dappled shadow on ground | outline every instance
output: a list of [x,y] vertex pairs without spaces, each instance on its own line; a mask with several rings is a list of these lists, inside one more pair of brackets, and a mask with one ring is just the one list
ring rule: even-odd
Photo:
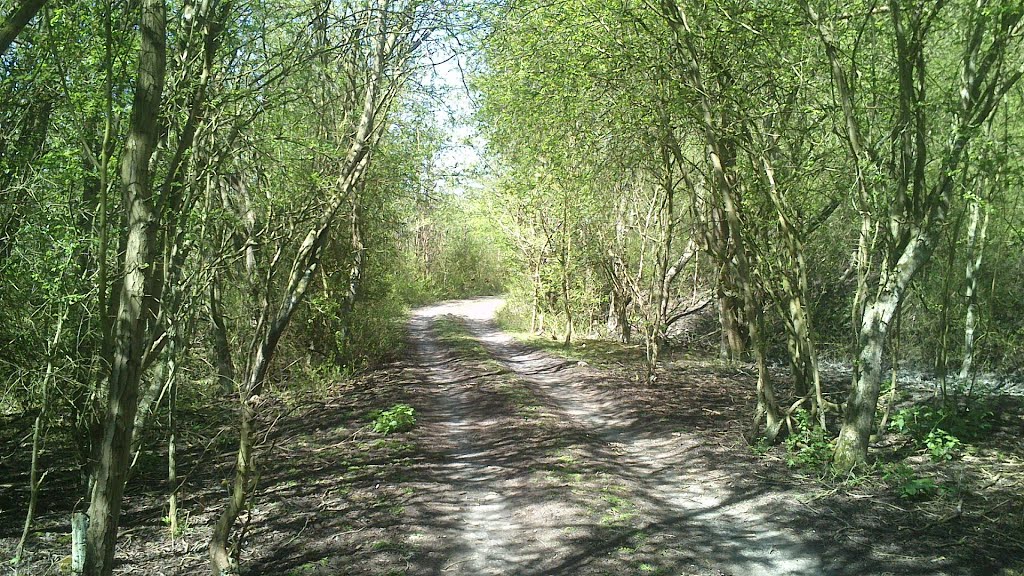
[[[262,424],[259,491],[243,523],[242,567],[248,575],[493,574],[663,574],[722,575],[999,574],[1004,567],[1016,566],[1023,524],[999,526],[1005,537],[980,545],[996,511],[1024,520],[1018,475],[991,479],[988,491],[964,494],[960,516],[922,516],[896,497],[884,497],[865,484],[830,485],[795,475],[777,458],[756,457],[740,437],[751,399],[752,380],[741,372],[691,364],[664,371],[656,387],[633,377],[629,357],[617,356],[624,369],[598,368],[534,349],[506,337],[490,321],[494,300],[440,305],[417,312],[410,325],[410,353],[400,362],[324,391],[322,398],[269,406]],[[164,544],[159,476],[142,476],[128,499],[119,573],[188,574],[205,573],[205,541],[227,493],[215,480],[230,475],[232,433],[225,432],[225,441],[205,441],[187,448],[185,507],[190,513],[190,526],[175,544]],[[384,436],[369,430],[367,413],[403,402],[416,408],[417,425],[412,431]],[[439,323],[461,329],[467,341],[438,332]],[[16,531],[6,518],[2,525],[5,547]],[[981,485],[985,479],[963,478],[964,484]]]
[[[355,574],[896,574],[993,574],[1013,560],[999,554],[1001,549],[937,552],[904,524],[879,522],[878,510],[892,503],[810,491],[778,463],[756,458],[739,438],[750,380],[698,367],[662,380],[658,387],[539,352],[507,338],[485,319],[468,315],[460,320],[494,358],[490,360],[441,345],[431,333],[432,319],[455,310],[446,307],[415,318],[411,329],[416,353],[384,374],[400,400],[414,404],[420,419],[416,431],[389,441],[356,439],[373,447],[385,441],[400,444],[380,448],[383,459],[357,471],[325,468],[284,474],[305,479],[289,492],[276,492],[286,523],[266,514],[266,534],[296,534],[291,538],[268,539],[248,564],[250,573]],[[341,483],[345,494],[330,491]]]

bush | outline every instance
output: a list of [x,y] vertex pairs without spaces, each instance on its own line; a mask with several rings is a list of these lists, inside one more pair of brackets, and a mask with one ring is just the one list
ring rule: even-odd
[[784,444],[788,452],[787,463],[788,467],[796,467],[812,469],[821,472],[827,469],[834,449],[824,430],[814,422],[809,412],[802,408],[792,414],[793,428],[792,433],[786,437]]
[[911,467],[904,463],[895,463],[883,465],[883,479],[892,485],[900,498],[907,500],[926,500],[945,492],[945,489],[929,477],[917,477]]
[[994,413],[981,406],[968,406],[958,411],[955,406],[944,404],[938,407],[926,406],[914,406],[896,411],[888,428],[892,431],[907,435],[918,448],[927,450],[934,461],[951,460],[958,456],[964,441],[969,441],[984,437],[992,430]]
[[397,404],[386,410],[373,412],[371,415],[373,422],[373,430],[378,433],[385,435],[397,432],[403,432],[412,428],[416,422],[414,409],[410,406],[406,404]]

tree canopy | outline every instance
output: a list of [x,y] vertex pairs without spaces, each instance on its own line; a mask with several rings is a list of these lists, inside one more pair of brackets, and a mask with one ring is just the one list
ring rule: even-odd
[[[834,469],[846,473],[866,463],[871,437],[885,427],[887,377],[906,362],[936,373],[941,401],[952,408],[980,371],[1019,372],[1024,342],[1019,274],[1024,267],[1024,210],[1021,206],[1024,4],[1007,0],[912,2],[598,0],[461,2],[444,0],[207,1],[0,0],[0,415],[31,415],[34,455],[49,434],[66,438],[81,479],[73,570],[94,576],[111,574],[124,490],[138,459],[159,442],[168,450],[169,522],[179,522],[175,463],[180,399],[202,410],[230,398],[236,428],[235,472],[209,547],[214,574],[239,572],[232,536],[259,483],[258,441],[266,398],[329,374],[342,378],[400,356],[408,308],[447,298],[506,294],[505,325],[570,344],[583,335],[643,345],[648,383],[657,383],[665,355],[692,345],[728,363],[750,363],[758,376],[745,434],[750,442],[774,442],[809,421],[828,440]],[[472,100],[474,132],[485,143],[479,168],[456,175],[476,182],[446,182],[440,166],[450,135],[439,112],[452,97]],[[851,382],[839,392],[823,390],[821,367],[824,357],[852,366]],[[27,536],[43,473],[33,457]],[[454,60],[466,78],[441,78],[433,69]],[[163,439],[149,433],[154,417],[169,422]],[[775,362],[790,368],[780,382]]]

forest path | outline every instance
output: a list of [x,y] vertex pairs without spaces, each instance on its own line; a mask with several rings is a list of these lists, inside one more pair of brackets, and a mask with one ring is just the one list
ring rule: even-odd
[[[793,505],[792,495],[749,484],[697,433],[652,429],[639,405],[616,390],[598,370],[523,346],[497,328],[493,319],[502,302],[495,298],[443,303],[416,311],[410,325],[413,369],[424,386],[421,424],[428,443],[444,452],[434,463],[429,479],[419,484],[417,504],[408,505],[410,530],[419,540],[414,548],[431,552],[410,557],[407,573],[438,571],[448,574],[597,574],[606,573],[792,575],[827,573],[818,557],[813,533],[800,534],[772,518]],[[455,346],[436,329],[440,320],[450,337],[452,323],[474,339]]]

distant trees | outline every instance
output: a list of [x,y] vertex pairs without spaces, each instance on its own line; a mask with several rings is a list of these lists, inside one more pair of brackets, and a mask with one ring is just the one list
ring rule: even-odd
[[[256,6],[226,0],[174,3],[146,0],[132,4],[84,1],[53,5],[30,1],[0,8],[0,195],[0,339],[5,343],[0,375],[0,415],[34,414],[34,454],[52,430],[76,439],[84,496],[75,521],[72,570],[87,574],[111,574],[123,489],[140,454],[153,449],[149,428],[159,413],[166,441],[170,528],[177,531],[179,484],[177,442],[179,389],[192,399],[227,393],[237,398],[239,446],[231,498],[214,530],[209,553],[216,574],[237,571],[230,540],[234,521],[248,504],[257,470],[259,411],[267,382],[278,382],[274,357],[351,371],[390,354],[400,336],[403,307],[428,292],[432,279],[419,277],[412,231],[419,202],[433,219],[430,168],[439,138],[409,82],[423,70],[422,50],[456,23],[460,6],[416,0],[378,0]],[[291,335],[288,330],[311,298],[318,314]],[[33,498],[46,475],[33,460],[30,478]]]
[[[853,306],[853,329],[856,334],[854,380],[835,454],[835,465],[844,471],[865,460],[880,388],[883,350],[891,325],[916,277],[934,253],[953,204],[956,189],[964,186],[963,172],[968,146],[1022,74],[1018,39],[1024,8],[1015,3],[986,2],[960,6],[954,4],[908,5],[893,0],[885,15],[869,9],[848,18],[850,41],[859,29],[873,29],[863,39],[866,55],[891,59],[892,67],[875,69],[861,82],[852,77],[863,64],[843,56],[834,16],[822,16],[817,7],[805,2],[803,6],[821,39],[833,78],[836,109],[841,110],[844,134],[857,183],[857,204],[861,218],[856,260],[858,287]],[[884,102],[882,115],[875,110]],[[869,111],[865,103],[875,101]]]
[[[938,290],[945,335],[950,329],[954,285],[965,285],[963,357],[976,357],[978,248],[984,227],[976,190],[980,181],[1002,181],[1017,170],[1016,161],[992,162],[993,147],[974,144],[985,137],[1013,147],[1020,125],[1007,117],[999,137],[986,128],[1001,106],[1011,111],[1021,104],[1014,88],[1021,74],[1020,6],[1011,2],[867,3],[834,8],[808,1],[777,4],[667,0],[655,3],[577,1],[553,7],[529,1],[513,2],[497,13],[476,82],[483,95],[482,119],[494,149],[518,180],[505,195],[524,197],[536,192],[521,176],[540,169],[571,184],[580,201],[600,207],[577,242],[580,254],[608,254],[608,258],[575,263],[602,274],[600,296],[576,316],[594,315],[603,307],[617,310],[613,324],[621,336],[640,326],[654,371],[671,320],[712,296],[718,303],[724,359],[752,352],[759,374],[752,432],[772,439],[797,409],[809,409],[825,427],[825,412],[838,407],[822,395],[818,356],[823,338],[838,352],[851,342],[847,357],[856,368],[835,452],[836,469],[847,470],[863,462],[872,433],[890,329],[897,316],[929,317],[908,295]],[[793,400],[778,399],[767,368],[768,354],[784,343],[793,376]],[[945,371],[951,339],[917,330],[916,353],[943,352],[936,361]],[[944,286],[919,281],[930,265]],[[968,221],[960,236],[946,236],[948,225]],[[544,274],[523,270],[545,292]],[[946,257],[943,269],[930,258],[938,250]],[[954,275],[951,263],[958,261],[968,273]],[[678,278],[691,278],[691,287],[672,284]],[[849,310],[846,321],[834,312],[837,306]]]

